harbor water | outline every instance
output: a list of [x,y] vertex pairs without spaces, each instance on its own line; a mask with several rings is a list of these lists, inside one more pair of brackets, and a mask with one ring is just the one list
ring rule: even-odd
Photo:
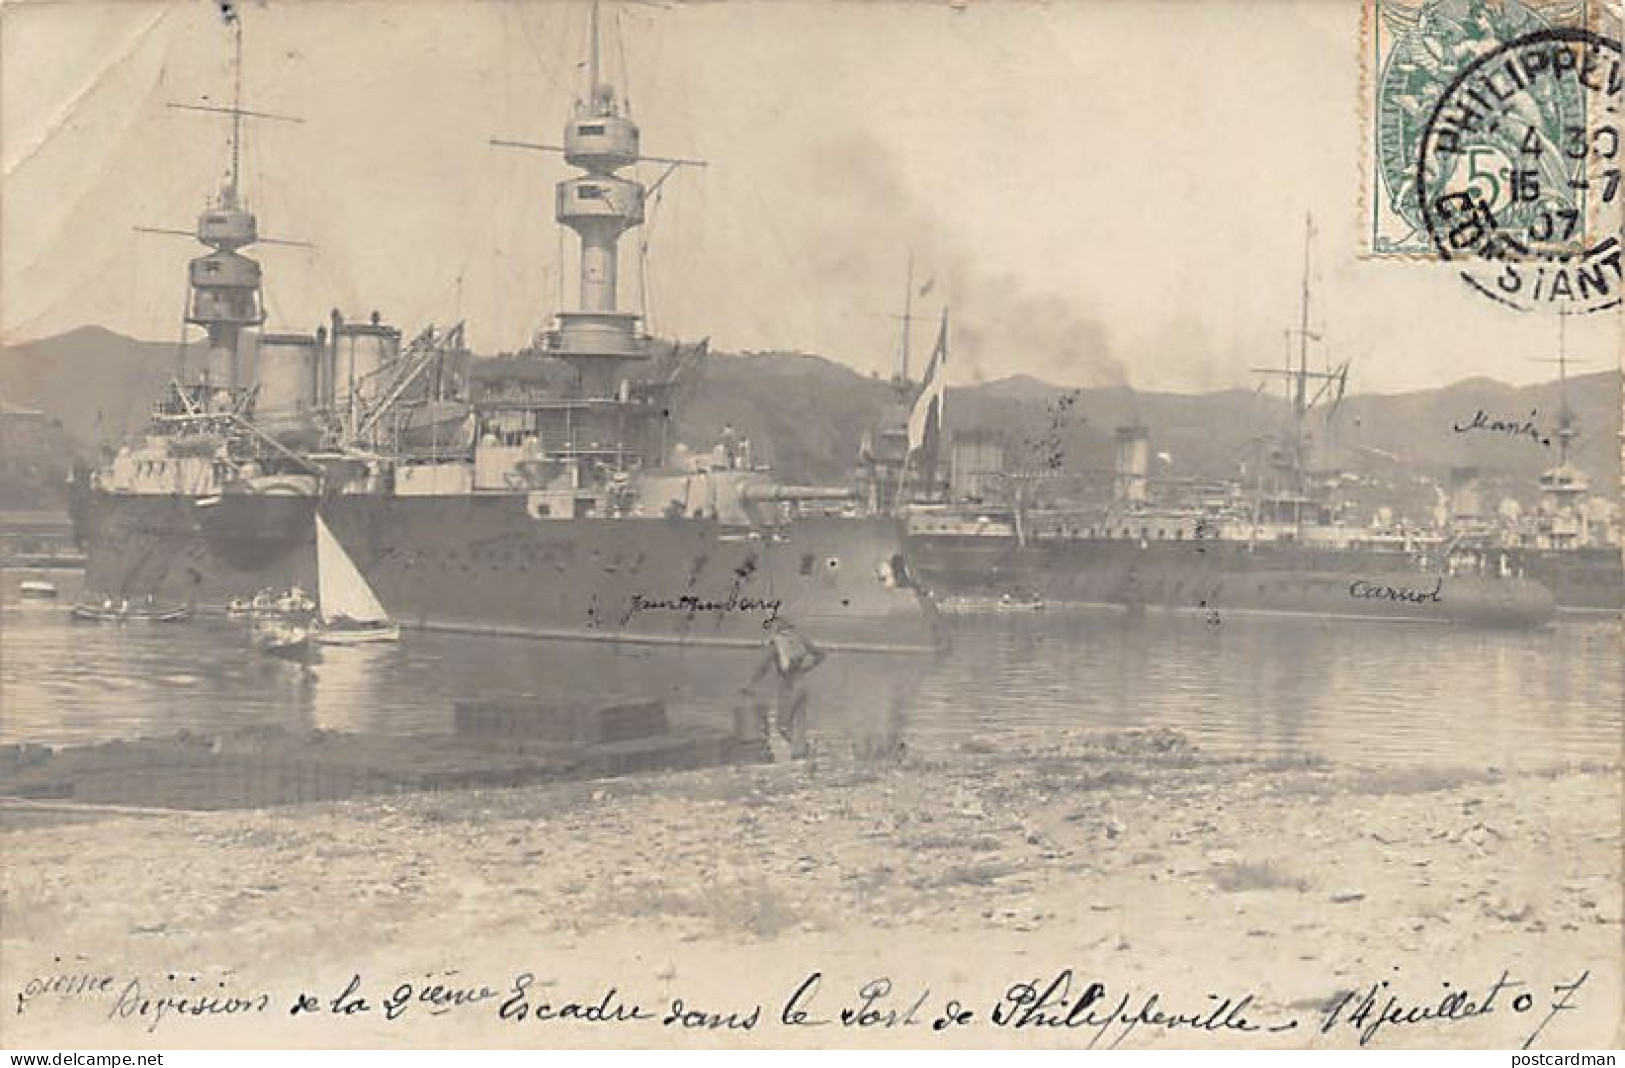
[[[1625,699],[1619,621],[1607,616],[1562,616],[1554,627],[1530,632],[1268,616],[1035,611],[956,618],[949,651],[939,657],[837,654],[817,670],[809,725],[816,752],[837,753],[898,746],[920,755],[997,739],[1032,742],[1100,729],[1173,727],[1207,752],[1332,759],[1342,764],[1531,769],[1618,760]],[[74,577],[54,574],[62,590],[56,602],[19,601],[17,583],[36,574],[7,572],[0,629],[0,742],[62,745],[176,734],[209,734],[266,728],[400,734],[448,732],[457,701],[530,695],[581,700],[663,696],[673,722],[729,726],[742,703],[771,701],[771,678],[743,693],[763,657],[743,650],[692,651],[408,632],[398,645],[325,650],[309,667],[269,658],[250,650],[246,623],[200,618],[180,624],[100,624],[71,620]]]

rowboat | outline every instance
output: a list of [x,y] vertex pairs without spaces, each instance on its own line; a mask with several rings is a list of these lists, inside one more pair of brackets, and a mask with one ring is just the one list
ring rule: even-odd
[[163,623],[186,621],[192,612],[187,606],[140,605],[131,606],[124,602],[117,604],[105,602],[101,604],[80,603],[73,606],[71,614],[75,620],[101,622],[140,622]]
[[312,628],[279,619],[257,621],[251,636],[253,647],[259,652],[288,659],[301,659],[311,651]]

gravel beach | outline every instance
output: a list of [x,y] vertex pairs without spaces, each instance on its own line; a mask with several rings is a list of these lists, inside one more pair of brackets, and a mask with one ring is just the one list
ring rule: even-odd
[[406,1046],[1184,1046],[1577,1048],[1621,1042],[1621,779],[1618,765],[1578,765],[1539,773],[1363,769],[1310,760],[1263,761],[1206,755],[1170,730],[1076,736],[1042,748],[973,739],[944,754],[818,753],[812,761],[518,789],[416,794],[259,810],[208,813],[96,812],[22,803],[3,809],[4,895],[0,923],[1,1039],[7,1047]]

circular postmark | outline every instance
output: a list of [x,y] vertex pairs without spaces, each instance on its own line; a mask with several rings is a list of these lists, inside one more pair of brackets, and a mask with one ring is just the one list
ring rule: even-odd
[[1510,41],[1466,65],[1440,97],[1423,130],[1416,165],[1416,195],[1425,230],[1441,260],[1459,262],[1462,280],[1486,297],[1519,311],[1593,312],[1619,306],[1622,288],[1621,259],[1622,148],[1619,127],[1622,70],[1620,42],[1583,29],[1538,30]]

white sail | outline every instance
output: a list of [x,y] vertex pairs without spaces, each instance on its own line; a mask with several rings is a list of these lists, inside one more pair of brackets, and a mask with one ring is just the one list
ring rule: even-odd
[[319,513],[316,517],[319,612],[325,625],[342,618],[357,623],[387,623],[387,614],[362,575],[330,530]]

